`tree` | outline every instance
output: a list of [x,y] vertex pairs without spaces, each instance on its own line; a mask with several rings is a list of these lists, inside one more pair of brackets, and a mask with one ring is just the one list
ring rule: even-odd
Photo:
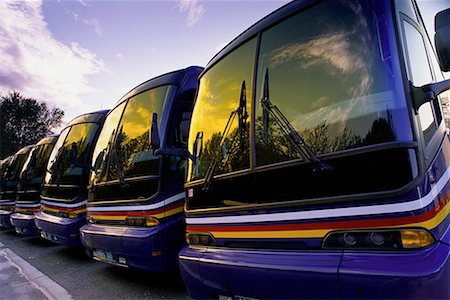
[[0,160],[15,153],[22,147],[30,144],[34,144],[47,135],[52,134],[52,130],[58,127],[61,123],[64,115],[64,111],[56,107],[48,108],[46,102],[39,102],[34,99],[23,97],[18,91],[11,91],[6,96],[2,96],[0,102]]

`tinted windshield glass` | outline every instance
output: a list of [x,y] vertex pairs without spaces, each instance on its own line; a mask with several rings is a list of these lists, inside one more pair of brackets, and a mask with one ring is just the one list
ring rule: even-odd
[[[376,150],[365,146],[401,141],[412,141],[411,124],[405,98],[393,20],[391,3],[387,1],[325,1],[305,9],[262,30],[257,41],[251,38],[222,57],[202,75],[191,123],[188,148],[194,159],[189,162],[188,181],[205,178],[205,187],[208,183],[211,163],[215,157],[219,157],[214,174],[221,174],[288,161],[316,158],[323,160],[344,155],[326,155],[328,154],[363,147],[369,152]],[[240,109],[242,82],[246,82],[247,106],[252,102],[253,107],[246,108],[248,116],[241,125],[254,120],[253,126],[247,125],[252,132],[245,134],[246,125],[239,127],[239,118],[231,119],[232,113]],[[387,182],[393,180],[387,180],[375,186],[360,186],[363,191],[386,190],[393,188]],[[235,143],[247,140],[249,136],[255,138],[255,166],[250,166],[251,143]],[[350,176],[342,193],[352,193],[352,188]],[[409,175],[396,182],[396,187],[410,179]],[[326,192],[327,196],[337,193],[335,187]],[[224,133],[229,121],[231,129],[226,137]],[[310,149],[311,155],[306,156],[301,149]],[[233,175],[244,176],[245,172]],[[270,168],[260,168],[261,172]],[[244,135],[236,134],[242,130]],[[384,169],[380,164],[376,168]],[[223,175],[223,181],[229,180]]]
[[161,119],[163,116],[163,110],[166,99],[172,86],[167,85],[151,89],[137,95],[124,102],[116,108],[108,116],[105,125],[95,149],[92,163],[95,170],[93,175],[96,183],[101,182],[119,180],[119,173],[125,178],[129,178],[147,175],[157,175],[159,172],[159,156],[153,155],[153,150],[150,145],[149,138],[153,114],[157,113],[157,120],[158,128],[161,129]]
[[96,182],[105,181],[107,172],[107,154],[110,147],[114,140],[115,132],[123,112],[126,102],[125,100],[124,102],[112,110],[107,116],[93,152],[92,166],[94,170],[91,175],[95,178]]
[[254,38],[240,47],[209,70],[201,79],[199,91],[192,118],[188,143],[189,151],[197,158],[189,163],[189,180],[204,178],[207,171],[215,160],[217,165],[214,171],[217,174],[241,170],[249,167],[249,134],[251,95],[253,83],[252,76],[254,55],[256,47],[256,39]]
[[27,156],[27,155],[25,152],[24,154],[20,154],[15,157],[11,165],[9,166],[7,176],[6,174],[6,179],[9,180],[17,180],[19,176],[23,166],[26,160]]
[[86,160],[95,135],[100,125],[93,123],[80,123],[65,129],[61,134],[52,152],[48,166],[49,173],[48,171],[44,182],[47,184],[53,183],[68,184],[80,184],[80,178],[86,165]]
[[[411,140],[406,102],[402,93],[401,78],[398,62],[395,57],[395,37],[391,27],[388,27],[390,16],[385,14],[384,4],[380,2],[375,4],[344,1],[329,1],[309,9],[263,32],[259,56],[257,90],[257,100],[262,99],[265,83],[269,92],[267,96],[316,154],[322,154],[369,145],[400,140]],[[300,156],[273,116],[269,115],[265,119],[263,106],[258,103],[256,107],[256,126],[257,160],[258,165],[299,158]],[[267,73],[268,79],[264,79]]]
[[42,182],[42,178],[44,171],[46,165],[51,152],[53,148],[53,144],[49,143],[47,144],[41,144],[35,147],[32,151],[28,156],[27,161],[26,161],[22,170],[22,186],[25,182],[28,184],[39,184]]

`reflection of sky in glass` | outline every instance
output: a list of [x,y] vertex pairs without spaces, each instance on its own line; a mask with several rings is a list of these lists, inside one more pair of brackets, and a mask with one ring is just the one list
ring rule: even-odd
[[[191,152],[197,132],[203,131],[203,136],[204,142],[210,139],[214,133],[223,132],[232,111],[238,109],[242,83],[245,79],[246,86],[247,110],[250,111],[252,81],[252,69],[253,63],[252,59],[255,49],[256,41],[253,39],[242,46],[232,54],[222,60],[205,74],[201,79],[198,95],[193,114],[189,137],[189,149]],[[233,125],[232,129],[237,128],[237,122]]]
[[92,166],[94,166],[95,161],[100,152],[106,149],[113,133],[116,129],[126,103],[126,101],[122,102],[122,103],[109,113],[105,121],[93,152],[92,162]]
[[403,22],[405,31],[407,47],[411,70],[411,74],[412,80],[415,86],[421,86],[425,84],[430,83],[432,80],[430,69],[424,44],[421,34],[411,25],[407,22]]
[[162,111],[169,86],[162,86],[139,94],[130,99],[125,110],[121,127],[123,126],[123,131],[129,139],[134,139],[146,132],[148,132],[150,128],[152,119],[152,115],[155,111],[158,115],[158,123],[159,125],[162,117]]
[[[46,161],[53,147],[53,143],[48,143],[44,144],[40,144],[33,149],[29,154],[26,160],[22,169],[21,173],[28,172],[26,180],[31,180],[36,177],[42,177],[44,164]],[[34,163],[30,163],[33,161],[34,159]]]
[[[61,133],[57,143],[52,153],[53,161],[51,157],[48,165],[51,171],[56,170],[53,166],[57,159],[57,156],[61,156],[63,159],[59,164],[60,172],[71,172],[69,167],[71,163],[70,158],[70,154],[72,143],[76,143],[76,163],[83,164],[86,158],[85,156],[87,152],[88,146],[92,145],[92,141],[95,135],[96,129],[100,126],[95,123],[80,123],[67,128]],[[52,180],[52,175],[48,171],[45,178],[45,182],[48,183]],[[64,138],[63,142],[59,143],[61,138]],[[61,175],[65,175],[62,173],[58,174]]]
[[[323,123],[330,125],[328,134],[332,138],[344,133],[347,128],[362,138],[371,130],[372,123],[379,118],[384,118],[394,110],[402,119],[407,120],[406,104],[403,98],[395,92],[395,79],[393,75],[393,59],[390,53],[395,53],[389,46],[389,34],[382,5],[369,9],[362,4],[336,1],[320,4],[289,19],[263,33],[262,38],[258,71],[257,99],[261,98],[265,69],[269,69],[269,83],[270,99],[282,112],[297,130],[311,129]],[[257,105],[257,116],[261,115],[261,107]],[[380,32],[385,36],[378,36]]]
[[[52,151],[48,162],[47,169],[48,170],[52,170],[53,166],[56,161],[56,157],[58,154],[62,149],[61,148],[63,145],[68,133],[69,133],[70,127],[67,127],[61,132],[55,145]],[[51,179],[52,175],[50,172],[46,172],[45,179],[45,183],[49,183]]]

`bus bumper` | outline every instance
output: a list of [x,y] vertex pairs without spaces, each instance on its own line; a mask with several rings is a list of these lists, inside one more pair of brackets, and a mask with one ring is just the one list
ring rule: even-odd
[[39,231],[41,237],[50,241],[63,245],[70,247],[79,247],[82,245],[80,240],[79,231],[80,227],[86,223],[85,215],[81,217],[72,219],[59,217],[47,214],[43,212],[39,212],[35,214],[35,223]]
[[345,299],[351,298],[406,299],[450,299],[450,246],[444,243],[439,242],[428,248],[421,250],[410,251],[399,253],[385,253],[376,255],[372,252],[349,252],[344,253],[339,275],[342,292],[342,297]]
[[338,269],[342,255],[342,251],[330,251],[326,252],[312,251],[260,251],[237,249],[201,248],[186,246],[179,254],[181,274],[186,285],[191,298],[217,298],[221,296],[236,298],[271,298],[275,299],[286,298],[339,298]]
[[178,220],[148,228],[142,227],[114,226],[99,224],[87,224],[80,229],[82,243],[94,259],[115,265],[125,267],[153,272],[165,272],[178,267],[178,262],[177,255],[184,242],[184,235],[185,229],[183,221],[179,219]]
[[14,213],[10,216],[10,220],[12,225],[17,233],[28,236],[37,236],[40,234],[39,233],[35,224],[35,220],[34,215],[30,215],[19,213]]
[[4,210],[0,210],[0,228],[4,228],[7,229],[12,228],[12,225],[10,221],[10,217],[13,212],[12,211]]
[[303,251],[291,252],[270,250],[266,251],[218,249],[187,246],[179,254],[181,274],[191,297],[196,298],[240,297],[245,298],[334,298],[405,299],[450,299],[450,264],[449,260],[450,246],[439,242],[427,249],[397,253],[391,252],[381,252],[313,251]]

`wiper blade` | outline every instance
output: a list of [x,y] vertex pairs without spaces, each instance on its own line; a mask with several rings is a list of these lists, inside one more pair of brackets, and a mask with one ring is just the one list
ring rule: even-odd
[[[216,152],[206,172],[204,181],[203,190],[208,192],[212,187],[212,181],[217,167],[220,161],[221,165],[222,164],[227,162],[230,157],[232,157],[235,151],[234,146],[236,142],[236,137],[239,137],[239,149],[242,150],[243,146],[245,131],[245,124],[248,117],[246,106],[246,90],[245,79],[242,83],[240,96],[239,105],[237,109],[231,112],[225,127],[219,144],[215,152]],[[231,140],[229,151],[225,150],[225,153],[221,153],[226,142],[231,128],[236,116],[238,116],[238,129],[236,133]]]
[[297,151],[301,157],[303,161],[308,162],[312,167],[313,172],[322,171],[329,171],[333,170],[330,166],[320,160],[312,149],[308,145],[284,115],[278,108],[278,107],[271,102],[269,96],[269,80],[268,69],[266,69],[264,80],[263,93],[262,99],[260,100],[263,110],[263,137],[264,143],[267,143],[268,139],[269,116],[273,117],[275,121]]
[[125,181],[121,167],[118,155],[117,147],[120,139],[122,136],[122,126],[121,128],[117,135],[116,140],[112,143],[111,152],[112,157],[111,158],[112,161],[117,170],[118,177],[120,184],[121,188],[128,188],[129,184]]

